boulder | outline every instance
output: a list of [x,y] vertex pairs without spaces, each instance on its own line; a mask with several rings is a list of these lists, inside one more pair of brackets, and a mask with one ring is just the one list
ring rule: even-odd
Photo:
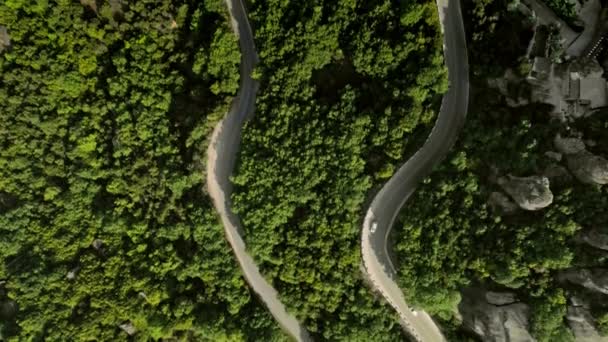
[[607,341],[607,338],[602,338],[595,327],[594,320],[588,309],[578,306],[568,306],[566,318],[570,328],[575,337],[575,341],[580,342],[594,342]]
[[509,292],[501,292],[487,291],[485,295],[486,302],[493,305],[500,306],[510,304],[517,302],[517,298],[515,293]]
[[557,134],[554,140],[554,146],[560,153],[568,155],[569,154],[576,154],[585,151],[586,147],[582,139],[575,137],[562,138],[560,134]]
[[7,31],[6,27],[0,25],[0,52],[9,47],[10,47],[11,44],[10,37]]
[[75,279],[80,269],[80,266],[77,266],[72,269],[67,273],[66,278],[71,281]]
[[608,184],[608,160],[600,156],[595,155],[586,151],[585,151],[572,155],[568,155],[567,158],[568,167],[577,179],[583,183],[594,184]]
[[499,192],[492,192],[488,199],[488,203],[494,212],[497,212],[501,214],[509,214],[513,213],[519,209],[518,205],[516,204],[503,194]]
[[[485,342],[506,342],[510,341],[527,342],[535,341],[528,331],[529,307],[525,304],[521,303],[517,303],[499,306],[493,305],[486,301],[487,295],[483,290],[474,292],[465,290],[463,294],[463,299],[459,305],[459,310],[463,320],[463,325],[478,335]],[[499,299],[507,299],[503,297]]]
[[580,297],[575,296],[571,296],[569,299],[571,306],[578,307],[582,307],[588,309],[590,308],[588,301]]
[[97,1],[95,0],[80,0],[80,3],[84,6],[89,8],[96,13],[98,13]]
[[137,333],[137,329],[136,328],[130,321],[128,321],[124,323],[119,325],[119,326],[127,335],[132,336],[136,334]]
[[596,248],[608,251],[608,231],[603,231],[597,228],[593,228],[595,229],[590,229],[582,231],[577,234],[577,240],[578,240]]
[[498,183],[522,209],[529,210],[538,210],[546,207],[552,203],[553,199],[553,195],[549,186],[549,178],[542,176],[518,177],[511,176],[498,178]]
[[559,162],[562,158],[562,154],[557,152],[552,151],[548,151],[544,153],[547,157]]
[[563,271],[558,274],[558,279],[561,281],[565,281],[582,286],[593,292],[596,292],[604,294],[608,294],[608,269],[586,269],[582,268],[580,269],[572,268],[567,270]]
[[585,145],[591,147],[593,147],[597,146],[597,142],[593,141],[595,140],[588,139],[586,140],[585,141]]
[[103,252],[103,245],[104,245],[103,241],[99,239],[95,239],[92,243],[91,245],[95,250],[99,252]]

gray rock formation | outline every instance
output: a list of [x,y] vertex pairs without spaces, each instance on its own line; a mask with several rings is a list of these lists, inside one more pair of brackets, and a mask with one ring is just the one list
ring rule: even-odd
[[566,155],[567,163],[570,170],[579,181],[590,184],[608,184],[608,160],[600,156],[595,155],[587,151],[585,144],[581,137],[573,137],[563,138],[558,133],[554,140],[554,145],[558,151]]
[[4,26],[0,26],[0,52],[1,52],[6,48],[8,48],[11,44],[10,37],[7,31],[7,30]]
[[547,157],[559,162],[562,158],[562,154],[557,152],[552,151],[548,151],[544,153]]
[[568,155],[567,158],[568,167],[577,179],[583,183],[594,184],[608,184],[608,160],[600,156],[594,155],[589,152],[584,151],[573,155]]
[[563,271],[558,274],[558,279],[561,281],[565,281],[582,286],[593,292],[598,292],[604,294],[608,294],[608,269],[584,269],[572,268],[567,270]]
[[608,338],[600,336],[595,326],[593,317],[591,315],[588,309],[578,306],[568,306],[566,318],[569,326],[573,333],[577,342],[595,342],[608,341]]
[[578,241],[584,242],[593,247],[604,250],[608,251],[608,231],[603,231],[598,228],[593,228],[595,229],[590,229],[584,230],[578,233],[576,237]]
[[103,241],[99,239],[95,239],[92,243],[91,245],[95,250],[100,251],[102,250],[103,246]]
[[583,307],[584,308],[589,309],[589,303],[584,299],[580,297],[574,296],[570,296],[572,297],[568,298],[569,301],[571,306],[579,307]]
[[492,192],[488,199],[488,203],[494,212],[497,212],[501,214],[510,214],[516,212],[519,208],[517,204],[516,204],[503,194],[499,192]]
[[[459,306],[459,311],[462,316],[464,326],[477,334],[485,342],[509,342],[513,341],[522,342],[528,342],[535,341],[528,331],[529,308],[526,304],[518,303],[499,306],[490,304],[486,301],[487,295],[483,290],[479,291],[466,291],[463,294],[463,299]],[[498,299],[500,303],[507,297],[501,295]]]
[[593,141],[595,140],[588,139],[584,141],[586,146],[593,147],[597,146],[597,142]]
[[552,203],[553,199],[553,195],[550,189],[549,178],[542,176],[518,177],[511,176],[498,178],[498,183],[515,201],[522,209],[529,210],[538,210],[546,207]]
[[487,291],[485,295],[486,302],[493,305],[500,306],[517,302],[517,298],[515,293],[509,292],[501,292]]
[[137,332],[137,330],[135,326],[129,321],[126,322],[118,326],[122,329],[122,330],[130,336],[132,336],[136,334]]
[[576,154],[585,151],[586,149],[585,145],[582,139],[574,137],[562,138],[560,134],[557,134],[554,140],[554,146],[560,153],[568,155],[569,154]]
[[71,281],[75,279],[77,275],[80,270],[80,266],[76,266],[67,273],[66,278]]

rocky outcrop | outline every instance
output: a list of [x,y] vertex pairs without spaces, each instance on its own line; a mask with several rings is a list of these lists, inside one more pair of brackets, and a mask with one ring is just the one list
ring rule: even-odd
[[608,160],[600,156],[595,155],[586,150],[585,144],[581,137],[570,137],[564,138],[557,134],[554,140],[554,145],[558,151],[566,155],[567,165],[570,170],[579,181],[590,184],[608,184]]
[[511,214],[517,211],[519,207],[505,195],[499,192],[492,192],[488,199],[488,203],[494,212],[501,214]]
[[583,183],[594,184],[608,184],[608,160],[600,156],[594,155],[589,152],[584,151],[573,155],[568,155],[567,158],[568,167],[577,179]]
[[509,292],[501,292],[487,291],[485,295],[486,302],[493,305],[500,306],[510,304],[517,302],[517,297],[515,293]]
[[[516,303],[498,306],[487,302],[488,293],[481,290],[466,290],[463,294],[463,299],[459,306],[459,310],[462,317],[464,326],[479,335],[481,339],[486,342],[508,342],[513,341],[524,342],[535,341],[528,331],[529,309],[528,305],[521,303]],[[491,300],[501,303],[513,299],[510,295],[503,293],[498,296],[494,294],[490,296]]]
[[608,251],[608,231],[603,231],[597,228],[586,230],[579,232],[576,237],[578,241],[583,242],[593,247],[604,250]]
[[4,26],[0,26],[0,53],[5,49],[9,47],[10,47],[11,43],[10,37],[8,33],[6,28]]
[[106,248],[105,249],[105,244],[102,240],[98,239],[96,239],[91,243],[91,247],[101,256],[105,256]]
[[553,199],[553,195],[550,189],[549,178],[542,176],[518,177],[511,176],[498,178],[498,183],[522,209],[529,210],[538,210],[546,207],[552,203]]
[[573,268],[560,272],[557,277],[561,281],[565,281],[582,286],[591,291],[604,294],[608,294],[608,269],[577,269]]
[[66,278],[71,281],[75,279],[77,275],[80,270],[80,266],[78,266],[73,268],[67,273]]
[[545,156],[559,162],[562,158],[562,154],[557,152],[551,151],[547,151],[546,153],[545,151]]
[[137,331],[136,327],[129,321],[119,325],[120,329],[122,329],[127,335],[132,336],[136,334],[137,332]]
[[557,150],[561,153],[567,155],[572,154],[576,154],[582,152],[586,150],[585,144],[581,138],[574,137],[562,138],[560,134],[557,134],[554,140],[554,145]]
[[95,12],[96,13],[98,13],[98,9],[96,0],[80,0],[80,3],[84,6],[89,8]]
[[594,342],[607,341],[607,338],[602,338],[595,327],[594,320],[588,309],[584,307],[570,305],[572,306],[568,306],[566,318],[570,328],[575,337],[575,341],[580,342]]

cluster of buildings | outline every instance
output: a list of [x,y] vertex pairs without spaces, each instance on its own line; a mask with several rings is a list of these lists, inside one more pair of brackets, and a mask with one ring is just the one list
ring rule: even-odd
[[590,115],[597,111],[608,107],[608,7],[602,5],[601,0],[587,0],[582,3],[577,3],[578,14],[585,27],[581,32],[577,32],[570,27],[539,0],[523,0],[525,5],[536,19],[535,32],[528,49],[528,57],[532,66],[527,78],[534,87],[533,100],[554,105],[554,112],[563,120],[572,119]]

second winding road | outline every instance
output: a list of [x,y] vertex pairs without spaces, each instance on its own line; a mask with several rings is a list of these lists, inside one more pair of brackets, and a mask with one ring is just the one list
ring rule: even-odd
[[[396,271],[387,251],[388,235],[400,210],[419,184],[447,154],[455,142],[466,118],[469,94],[469,73],[466,40],[460,4],[459,0],[437,0],[437,4],[442,33],[445,62],[448,70],[449,89],[443,97],[440,111],[436,123],[422,148],[399,169],[374,198],[366,214],[362,231],[362,256],[365,269],[374,286],[399,314],[400,321],[408,333],[418,341],[432,342],[445,340],[438,326],[427,313],[410,309],[405,300],[402,292],[396,282]],[[371,227],[376,226],[373,233]]]

